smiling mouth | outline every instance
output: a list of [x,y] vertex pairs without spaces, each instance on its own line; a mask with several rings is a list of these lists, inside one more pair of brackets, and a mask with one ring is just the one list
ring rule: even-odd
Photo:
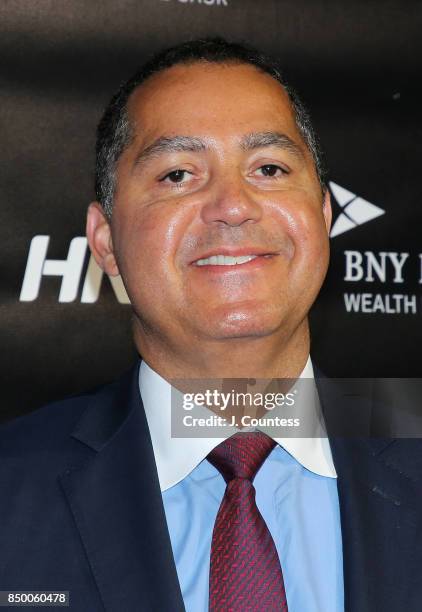
[[197,261],[193,262],[195,266],[236,266],[248,263],[249,262],[260,257],[268,258],[272,257],[275,253],[269,253],[265,254],[248,254],[236,256],[232,256],[220,254],[213,255],[209,257],[196,260]]

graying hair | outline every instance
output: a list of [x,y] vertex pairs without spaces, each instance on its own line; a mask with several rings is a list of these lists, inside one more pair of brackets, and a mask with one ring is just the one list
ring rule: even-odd
[[212,38],[186,42],[157,54],[145,64],[127,81],[123,83],[108,105],[97,129],[96,162],[96,180],[95,185],[97,197],[109,219],[111,218],[116,187],[116,173],[117,163],[121,155],[133,140],[135,131],[128,116],[127,103],[133,91],[150,76],[178,64],[193,64],[198,62],[248,64],[269,75],[280,83],[289,97],[297,127],[312,157],[323,195],[326,190],[326,172],[322,152],[308,112],[295,90],[285,82],[278,64],[248,46],[228,42],[221,38]]
[[101,203],[105,213],[110,220],[112,215],[113,205],[117,179],[116,175],[117,163],[124,150],[130,145],[134,137],[134,130],[129,118],[126,105],[122,110],[118,120],[112,141],[109,147],[104,147],[98,160],[99,171],[102,178],[101,187],[101,192],[102,196]]

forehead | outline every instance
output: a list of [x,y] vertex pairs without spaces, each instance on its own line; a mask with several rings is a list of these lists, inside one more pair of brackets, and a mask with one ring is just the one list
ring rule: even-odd
[[164,134],[180,133],[197,135],[228,136],[233,132],[246,132],[280,129],[292,138],[299,139],[290,100],[284,89],[274,78],[251,65],[243,64],[221,64],[201,62],[188,65],[176,65],[151,77],[133,92],[128,103],[128,112],[137,136],[147,140]]

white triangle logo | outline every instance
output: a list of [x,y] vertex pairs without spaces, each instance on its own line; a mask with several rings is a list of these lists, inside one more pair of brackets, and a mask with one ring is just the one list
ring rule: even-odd
[[372,204],[348,190],[333,182],[329,182],[329,187],[337,202],[343,210],[337,218],[330,232],[330,237],[334,237],[350,230],[358,226],[374,219],[384,214],[384,210]]

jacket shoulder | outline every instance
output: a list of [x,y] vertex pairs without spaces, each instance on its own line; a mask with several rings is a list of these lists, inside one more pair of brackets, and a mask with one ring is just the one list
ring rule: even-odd
[[68,397],[48,404],[29,413],[16,417],[0,426],[0,442],[3,450],[9,446],[24,445],[26,450],[35,443],[45,446],[45,444],[52,443],[55,438],[70,434],[73,428],[82,414],[89,405],[98,390]]
[[113,404],[127,385],[131,373],[127,373],[116,381],[103,385],[85,393],[71,396],[48,404],[30,413],[20,416],[0,425],[0,456],[3,460],[8,457],[14,457],[17,462],[20,458],[27,463],[29,458],[48,454],[56,456],[64,456],[81,450],[82,444],[71,435],[86,412],[90,412],[91,408],[104,414],[112,409]]

